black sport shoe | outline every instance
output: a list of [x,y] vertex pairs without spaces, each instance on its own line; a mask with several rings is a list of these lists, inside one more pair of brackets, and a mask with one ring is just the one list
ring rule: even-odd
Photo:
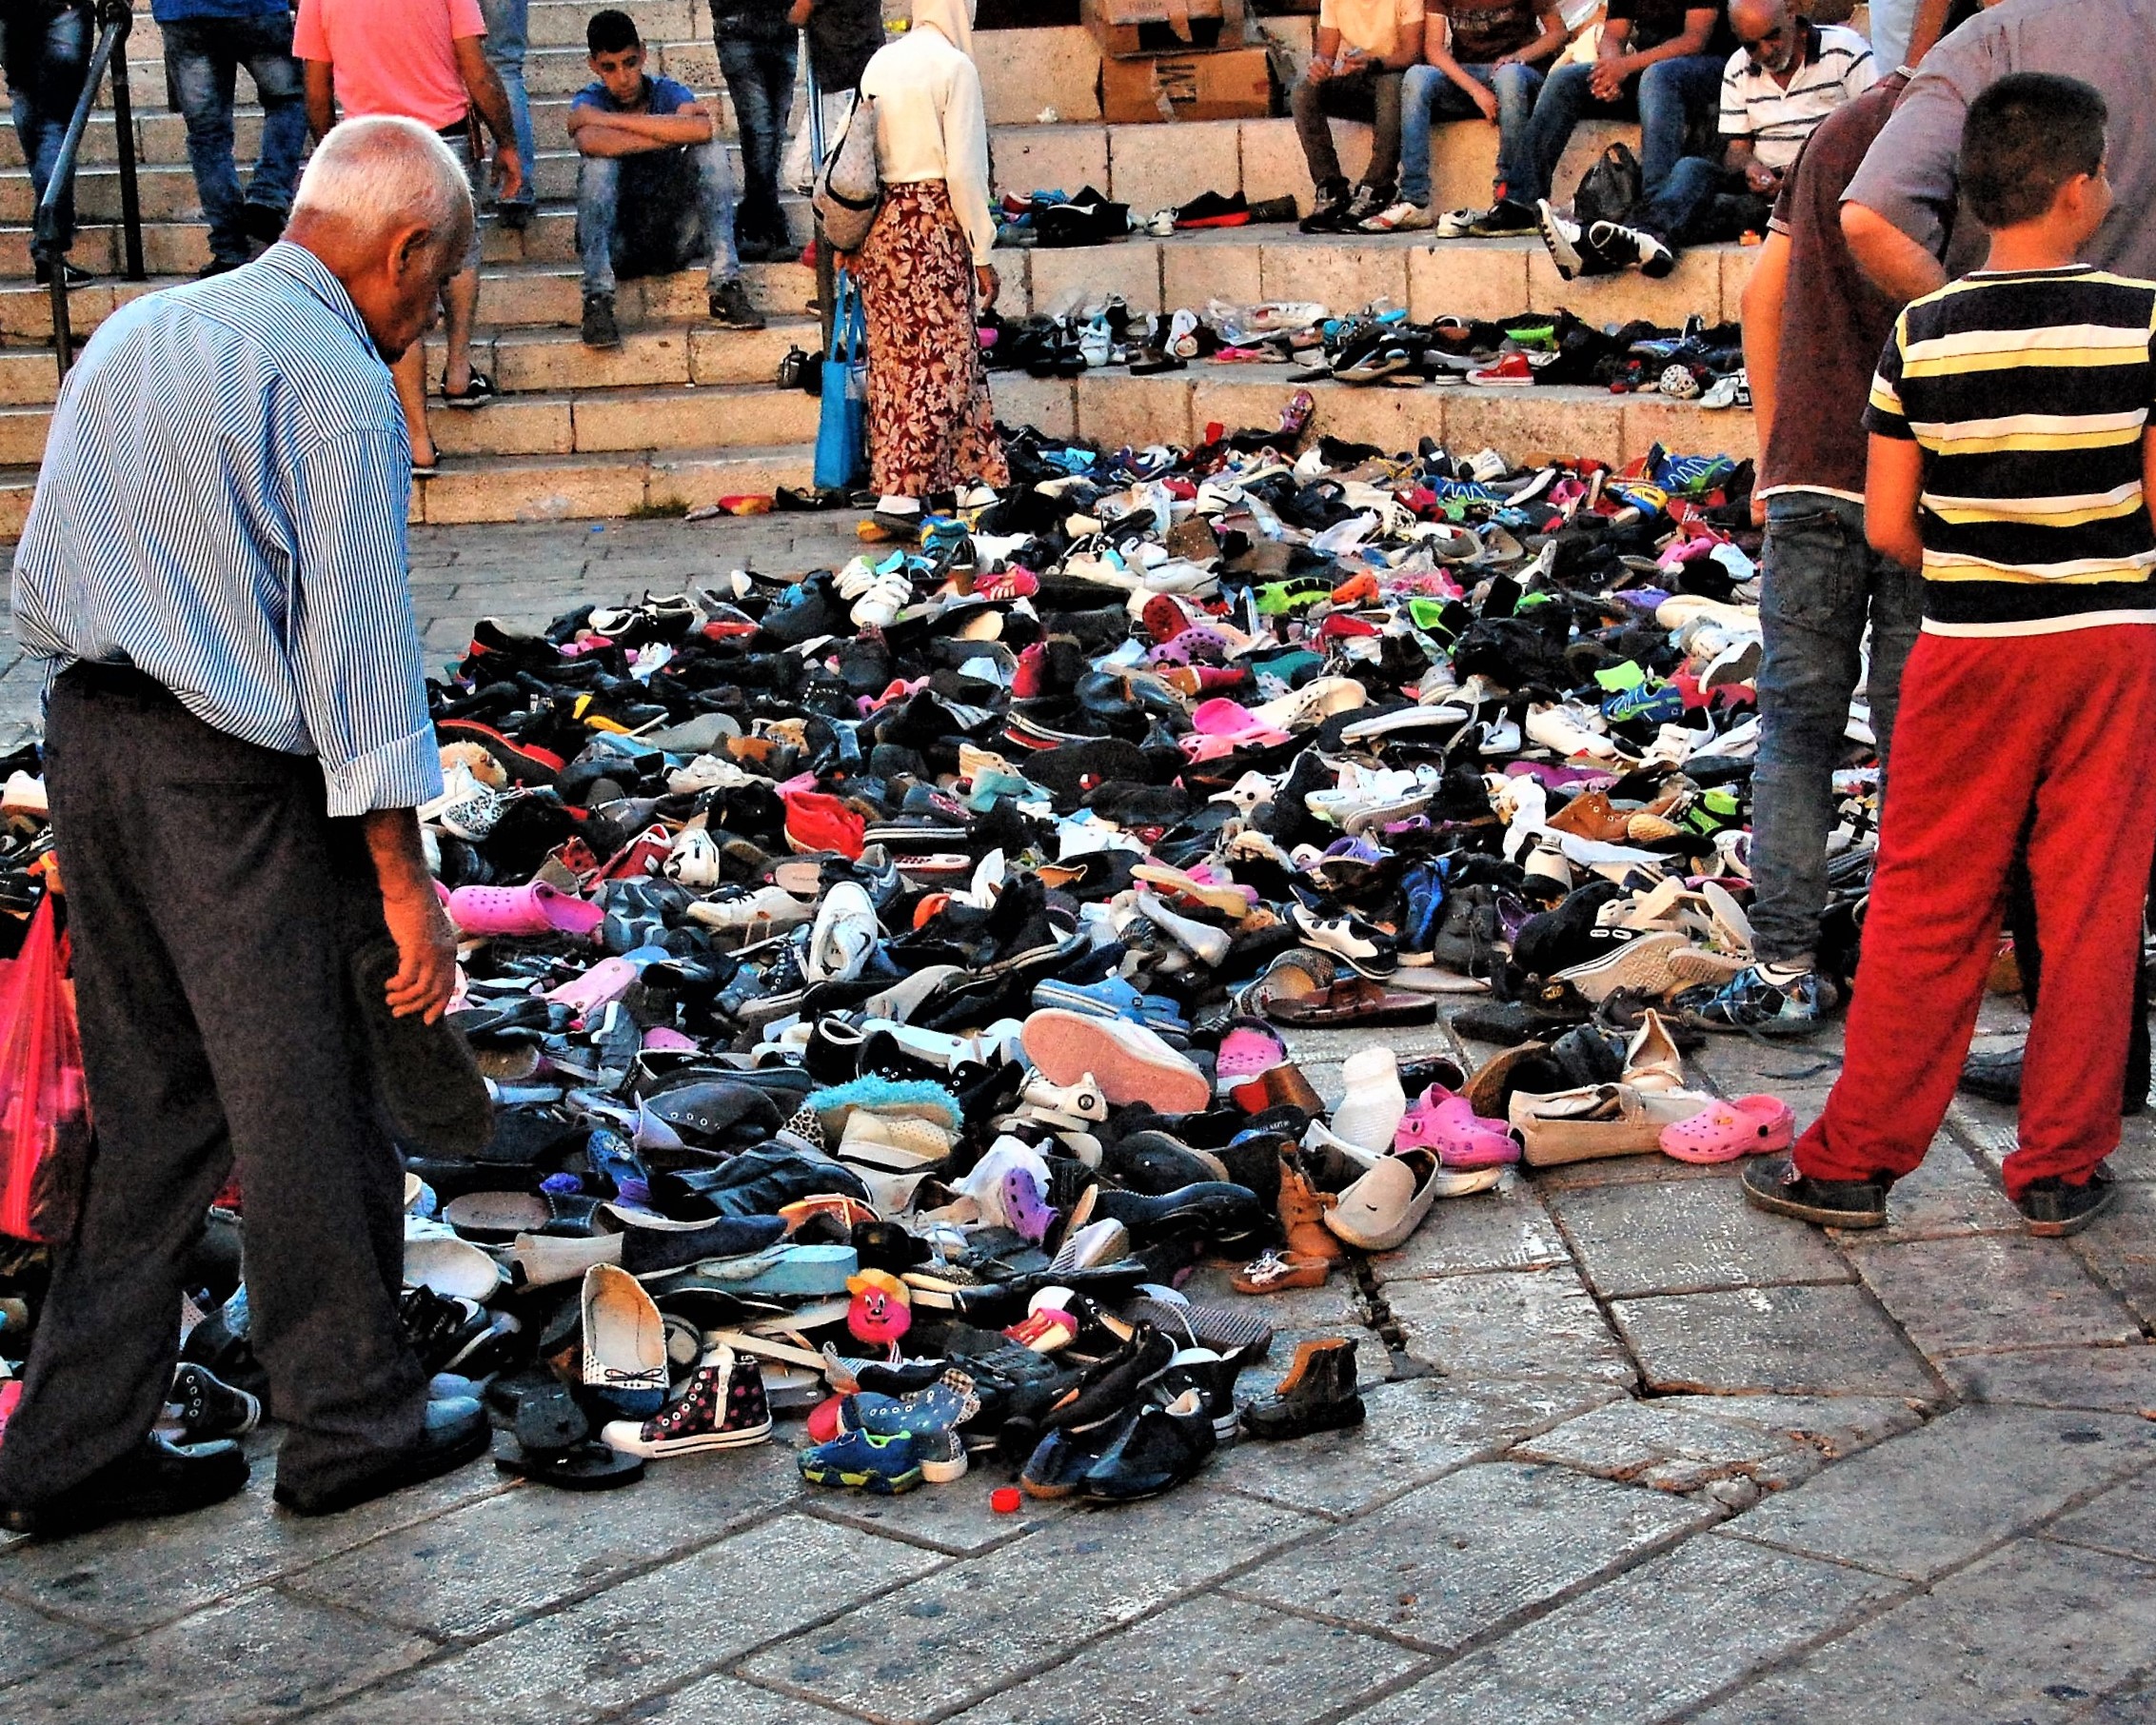
[[341,1485],[321,1492],[302,1494],[280,1482],[272,1493],[277,1503],[305,1517],[339,1513],[390,1493],[438,1477],[487,1454],[492,1434],[485,1411],[478,1400],[465,1396],[429,1400],[420,1438],[411,1448],[382,1458],[372,1467]]
[[1656,236],[1645,230],[1615,223],[1597,221],[1588,228],[1588,247],[1613,267],[1633,267],[1650,278],[1665,277],[1672,270],[1675,259],[1671,248]]
[[708,307],[711,317],[722,327],[749,330],[761,330],[766,327],[766,319],[750,304],[743,283],[738,277],[722,283],[710,290]]
[[584,346],[597,349],[607,350],[621,347],[622,340],[615,313],[614,297],[611,293],[586,292],[583,298],[581,338]]
[[1891,1182],[1886,1176],[1861,1181],[1818,1180],[1798,1173],[1790,1156],[1762,1158],[1748,1164],[1741,1177],[1745,1197],[1755,1208],[1802,1219],[1818,1226],[1855,1229],[1878,1228],[1888,1221],[1887,1195]]
[[175,1407],[186,1443],[198,1443],[241,1437],[254,1430],[261,1418],[262,1405],[257,1397],[227,1385],[200,1364],[183,1363],[177,1367],[166,1405]]
[[1344,179],[1326,181],[1315,188],[1312,211],[1297,224],[1303,233],[1322,233],[1341,231],[1350,204],[1350,188]]
[[223,1501],[246,1488],[250,1469],[238,1445],[228,1440],[181,1446],[153,1436],[71,1490],[36,1505],[0,1505],[0,1530],[49,1537],[85,1532],[122,1519],[146,1519],[188,1513]]
[[2097,1167],[2082,1184],[2071,1183],[2059,1177],[2047,1177],[2031,1182],[2016,1201],[2032,1237],[2056,1238],[2076,1234],[2115,1205],[2118,1190],[2107,1170]]
[[1530,235],[1538,232],[1537,212],[1533,208],[1503,198],[1466,224],[1464,237],[1488,238]]

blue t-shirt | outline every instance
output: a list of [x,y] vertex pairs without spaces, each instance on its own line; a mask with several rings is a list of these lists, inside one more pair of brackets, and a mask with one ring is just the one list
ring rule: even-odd
[[287,0],[152,0],[152,14],[157,23],[188,22],[207,19],[234,20],[288,15],[292,9]]
[[668,116],[698,101],[695,93],[682,84],[666,77],[646,75],[645,82],[649,94],[648,104],[641,109],[627,107],[614,100],[602,81],[594,81],[576,93],[572,107],[592,107],[603,112],[645,112],[655,116]]

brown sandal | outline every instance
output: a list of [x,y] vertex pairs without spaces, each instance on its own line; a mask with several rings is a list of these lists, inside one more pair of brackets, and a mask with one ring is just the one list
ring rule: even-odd
[[1392,991],[1368,979],[1353,975],[1337,980],[1322,992],[1268,1001],[1267,1015],[1276,1022],[1291,1026],[1326,1027],[1344,1025],[1413,1025],[1435,1022],[1437,1002],[1430,997]]

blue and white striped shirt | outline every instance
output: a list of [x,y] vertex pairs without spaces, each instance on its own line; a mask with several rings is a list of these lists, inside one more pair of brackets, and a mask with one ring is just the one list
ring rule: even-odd
[[63,389],[13,573],[14,627],[27,650],[60,669],[74,662],[132,663],[214,728],[273,751],[320,757],[332,818],[419,803],[439,793],[442,782],[406,572],[409,441],[390,376],[344,287],[309,250],[281,242],[245,268],[139,299],[106,322],[89,342]]

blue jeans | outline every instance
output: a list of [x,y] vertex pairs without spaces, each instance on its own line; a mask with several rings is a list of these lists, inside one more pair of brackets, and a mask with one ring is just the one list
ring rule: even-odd
[[[303,72],[291,50],[293,20],[287,13],[238,19],[199,18],[163,25],[169,99],[187,124],[190,166],[208,224],[213,259],[227,263],[245,263],[250,253],[244,214],[248,204],[283,215],[289,209],[307,135]],[[246,66],[265,112],[261,147],[249,186],[243,196],[234,157],[234,104],[237,68]]]
[[1590,113],[1616,117],[1636,109],[1642,134],[1640,156],[1646,196],[1652,200],[1683,154],[1692,116],[1711,116],[1718,103],[1724,61],[1709,54],[1658,61],[1647,69],[1616,102],[1601,102],[1588,88],[1593,68],[1586,63],[1556,67],[1543,85],[1528,126],[1520,181],[1512,197],[1525,204],[1552,196],[1552,180],[1574,127]]
[[[1421,208],[1431,203],[1431,146],[1433,122],[1481,118],[1481,109],[1453,79],[1434,67],[1417,64],[1404,73],[1399,197]],[[1505,66],[1465,65],[1460,69],[1496,94],[1499,105],[1499,146],[1495,175],[1496,196],[1508,196],[1512,185],[1526,182],[1524,147],[1528,125],[1546,74],[1536,68],[1514,64]]]
[[734,239],[734,186],[723,141],[716,135],[706,143],[623,157],[584,156],[580,161],[578,189],[578,239],[585,293],[612,293],[616,288],[615,256],[625,197],[639,196],[637,168],[649,164],[657,178],[684,164],[693,169],[698,193],[693,203],[669,200],[666,209],[631,209],[632,222],[647,241],[655,220],[668,226],[674,248],[668,268],[682,268],[708,249],[710,284],[714,287],[738,276],[740,268]]
[[1750,190],[1742,178],[1704,156],[1682,157],[1635,217],[1635,225],[1673,248],[1733,238],[1749,228],[1764,232],[1773,202]]
[[524,208],[532,208],[536,198],[535,178],[534,133],[524,70],[528,38],[528,0],[478,0],[486,30],[485,55],[503,84],[508,101],[523,176],[523,189],[512,204]]
[[[90,42],[90,14],[87,7],[70,6],[49,14],[33,0],[10,0],[0,26],[0,55],[10,90],[13,124],[40,202],[49,182],[87,71]],[[71,246],[75,229],[71,191],[59,206],[59,244],[63,250]]]
[[1751,912],[1755,952],[1763,962],[1794,962],[1813,955],[1827,895],[1825,841],[1833,824],[1832,770],[1844,754],[1849,704],[1861,673],[1860,647],[1869,617],[1872,636],[1867,694],[1884,778],[1902,673],[1922,622],[1921,577],[1871,550],[1865,539],[1862,503],[1819,492],[1786,492],[1769,498],[1761,613],[1765,649],[1757,683],[1762,730],[1753,779],[1753,834],[1751,857],[1755,897]]
[[779,193],[780,164],[792,107],[798,54],[798,36],[789,26],[781,35],[775,29],[753,27],[737,18],[720,21],[717,50],[740,129],[743,181],[740,218],[742,238],[767,247],[791,242]]

